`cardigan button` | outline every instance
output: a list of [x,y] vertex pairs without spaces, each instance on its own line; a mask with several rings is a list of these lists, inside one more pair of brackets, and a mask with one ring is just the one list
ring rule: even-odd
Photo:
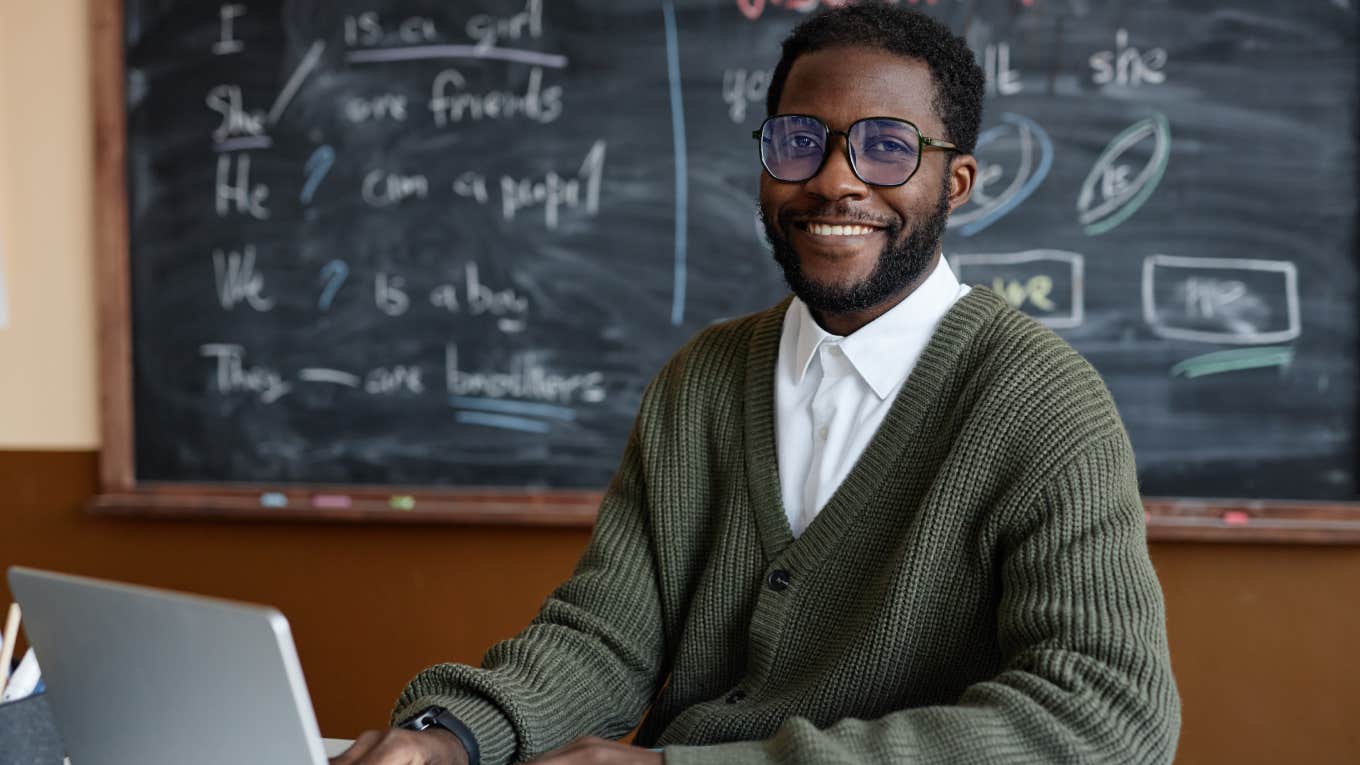
[[726,703],[731,704],[735,704],[741,702],[746,697],[746,693],[738,688],[731,693],[726,699]]
[[791,574],[788,570],[779,569],[771,572],[767,580],[768,587],[772,590],[777,592],[781,592],[787,589],[791,580]]

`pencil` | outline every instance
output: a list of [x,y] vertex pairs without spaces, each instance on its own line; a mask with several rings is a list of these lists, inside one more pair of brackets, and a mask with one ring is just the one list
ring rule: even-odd
[[9,678],[11,663],[17,642],[17,635],[20,623],[21,615],[19,603],[11,603],[8,612],[3,633],[3,645],[0,649],[0,693],[2,695]]

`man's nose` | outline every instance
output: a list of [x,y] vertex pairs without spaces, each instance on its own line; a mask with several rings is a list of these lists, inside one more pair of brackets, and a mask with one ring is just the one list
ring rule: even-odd
[[868,194],[869,188],[855,173],[850,162],[848,140],[844,135],[830,136],[832,142],[828,148],[828,155],[818,173],[803,184],[807,193],[826,199],[861,198]]

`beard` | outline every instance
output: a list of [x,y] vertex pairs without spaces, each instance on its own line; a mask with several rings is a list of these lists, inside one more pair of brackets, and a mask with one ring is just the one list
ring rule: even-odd
[[[949,210],[948,197],[949,185],[946,177],[934,210],[915,225],[905,239],[900,241],[903,223],[899,221],[884,227],[886,241],[873,270],[865,279],[850,285],[829,284],[812,280],[802,270],[797,255],[782,232],[795,224],[785,215],[781,216],[777,224],[771,221],[762,207],[760,214],[766,237],[772,248],[775,261],[781,266],[785,281],[793,293],[815,312],[836,314],[860,311],[875,307],[919,280],[931,262],[946,226]],[[843,204],[833,204],[802,217],[824,217],[852,221],[856,216]]]

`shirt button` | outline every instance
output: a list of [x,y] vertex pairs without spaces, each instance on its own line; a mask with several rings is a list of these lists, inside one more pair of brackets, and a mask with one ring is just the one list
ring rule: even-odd
[[726,699],[727,704],[735,704],[740,702],[746,697],[746,693],[739,689],[732,691]]
[[830,348],[830,352],[833,356],[838,357],[842,356],[843,352],[839,345],[832,345]]
[[789,571],[780,569],[771,572],[767,580],[768,587],[772,590],[777,592],[781,592],[787,589],[791,580],[791,575]]
[[820,440],[826,440],[829,434],[829,430],[828,426],[823,426],[818,429],[817,434]]

